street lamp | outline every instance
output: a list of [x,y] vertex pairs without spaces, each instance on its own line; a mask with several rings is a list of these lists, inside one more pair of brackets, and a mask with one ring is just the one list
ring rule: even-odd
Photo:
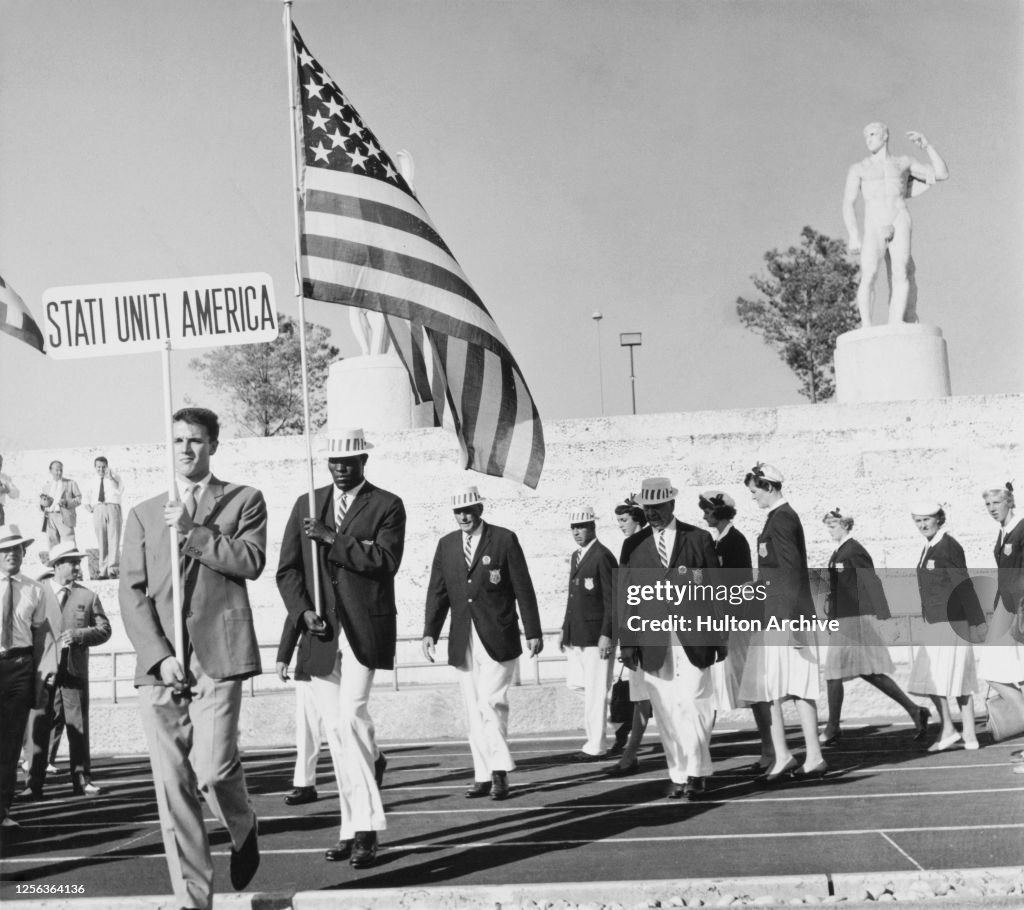
[[634,348],[642,345],[642,333],[620,333],[620,346],[629,347],[630,361],[630,374],[632,394],[632,413],[636,415],[636,400],[635,381],[634,356]]
[[597,333],[598,367],[599,367],[599,382],[601,409],[602,417],[605,413],[603,389],[603,370],[601,344],[600,322],[604,315],[599,311],[595,311],[591,317],[595,322]]

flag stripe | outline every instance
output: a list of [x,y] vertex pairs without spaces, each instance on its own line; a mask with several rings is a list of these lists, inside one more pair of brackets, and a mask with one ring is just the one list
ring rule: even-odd
[[0,276],[0,331],[34,348],[40,352],[45,354],[43,335],[38,325],[33,319],[22,299]]
[[346,171],[338,171],[322,167],[310,166],[305,169],[303,188],[307,196],[318,191],[339,196],[352,196],[405,211],[422,221],[436,233],[436,229],[429,215],[416,199],[398,187],[364,175]]
[[486,473],[503,473],[507,463],[512,440],[516,431],[515,421],[518,409],[518,398],[514,375],[515,371],[511,363],[507,360],[495,358],[497,368],[501,373],[499,381],[503,390],[499,410],[496,416],[496,430]]

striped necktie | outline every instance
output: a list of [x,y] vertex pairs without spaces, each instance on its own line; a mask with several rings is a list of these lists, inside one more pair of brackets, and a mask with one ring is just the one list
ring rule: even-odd
[[343,493],[338,499],[335,517],[335,525],[336,529],[340,529],[347,513],[348,504],[347,499],[347,494]]
[[657,532],[657,544],[658,554],[663,567],[668,567],[668,556],[665,538],[665,530],[661,530]]
[[472,534],[464,534],[464,552],[467,569],[471,567],[473,559]]
[[184,503],[185,511],[193,520],[196,513],[200,489],[198,483],[191,487],[186,495]]

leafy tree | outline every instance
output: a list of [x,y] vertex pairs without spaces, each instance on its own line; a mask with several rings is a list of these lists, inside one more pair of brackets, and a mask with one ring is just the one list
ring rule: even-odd
[[859,317],[855,301],[860,266],[847,259],[845,243],[822,234],[808,226],[801,231],[801,245],[782,252],[774,248],[765,254],[768,276],[751,275],[754,285],[766,299],[737,299],[737,312],[742,324],[763,336],[765,342],[777,348],[780,356],[801,380],[800,393],[816,403],[831,398],[835,393],[833,358],[837,335],[858,327]]
[[[190,361],[190,365],[200,376],[204,384],[229,400],[228,412],[250,435],[267,437],[304,432],[299,329],[297,321],[279,312],[279,335],[274,341],[260,344],[230,346],[211,351]],[[326,423],[326,381],[330,364],[337,358],[339,350],[329,343],[330,331],[324,327],[307,322],[305,334],[309,369],[310,413],[313,431]]]

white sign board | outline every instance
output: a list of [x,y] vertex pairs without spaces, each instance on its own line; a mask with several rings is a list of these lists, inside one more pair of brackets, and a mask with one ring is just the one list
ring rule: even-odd
[[264,272],[54,288],[44,291],[42,330],[48,353],[56,358],[78,358],[108,356],[165,350],[168,342],[174,350],[269,342],[279,335],[272,280]]

